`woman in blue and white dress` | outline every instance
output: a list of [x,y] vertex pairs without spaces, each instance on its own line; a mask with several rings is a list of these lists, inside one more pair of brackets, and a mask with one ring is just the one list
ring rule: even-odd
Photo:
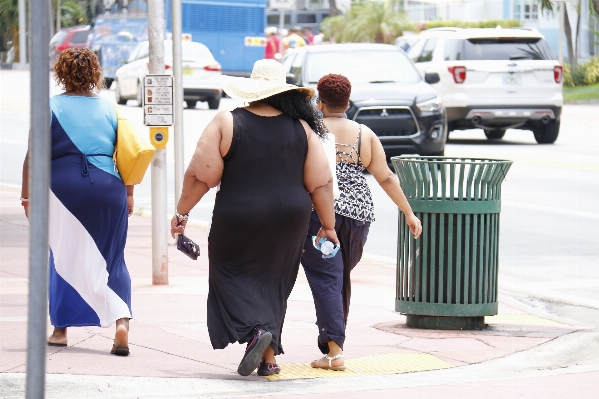
[[[112,161],[116,137],[117,119],[114,104],[96,94],[102,86],[102,75],[97,57],[90,50],[72,48],[62,52],[54,68],[55,78],[66,91],[50,99],[51,117],[51,186],[49,202],[49,243],[50,247],[49,302],[50,320],[55,329],[48,339],[49,346],[67,346],[67,327],[94,326],[108,327],[116,323],[116,333],[111,353],[123,356],[129,355],[128,342],[129,320],[131,316],[131,282],[124,258],[129,216],[133,209],[133,187],[124,185]],[[22,201],[27,215],[28,179],[28,154],[23,165]]]

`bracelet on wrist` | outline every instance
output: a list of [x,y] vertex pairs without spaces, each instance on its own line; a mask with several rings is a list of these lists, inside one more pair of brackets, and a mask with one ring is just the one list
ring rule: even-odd
[[178,219],[180,221],[187,221],[189,216],[189,213],[184,214],[180,214],[176,209],[175,215]]
[[21,197],[20,200],[22,203],[29,202],[29,200],[30,199],[26,198]]

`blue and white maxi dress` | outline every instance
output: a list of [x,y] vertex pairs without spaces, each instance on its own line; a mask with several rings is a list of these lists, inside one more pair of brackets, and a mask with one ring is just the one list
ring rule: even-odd
[[49,306],[51,325],[60,328],[75,326],[95,326],[108,327],[121,318],[131,318],[131,280],[123,258],[128,226],[128,212],[126,188],[114,167],[112,160],[116,138],[117,119],[114,104],[102,98],[58,95],[51,98],[51,133],[52,139],[51,183],[49,217],[50,270],[49,279]]

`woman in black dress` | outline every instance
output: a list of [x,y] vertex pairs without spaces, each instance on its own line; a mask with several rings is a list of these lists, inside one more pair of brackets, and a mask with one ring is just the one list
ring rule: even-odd
[[219,185],[208,242],[209,254],[209,286],[207,319],[210,338],[214,349],[221,349],[234,342],[249,343],[238,369],[239,375],[249,375],[258,367],[258,375],[271,375],[280,371],[274,356],[283,353],[281,334],[287,301],[296,280],[303,244],[307,231],[313,204],[324,227],[316,234],[338,244],[334,224],[332,177],[325,154],[316,132],[322,134],[322,128],[310,103],[314,90],[287,84],[284,67],[274,60],[261,60],[256,62],[250,78],[223,77],[222,88],[230,97],[247,102],[249,106],[219,113],[203,132],[184,178],[182,194],[171,222],[171,234],[183,233],[188,213],[209,189]]

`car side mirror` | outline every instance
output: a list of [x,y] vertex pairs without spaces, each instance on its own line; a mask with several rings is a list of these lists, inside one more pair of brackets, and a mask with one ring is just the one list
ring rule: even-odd
[[294,84],[295,86],[296,82],[295,75],[291,73],[287,73],[289,74],[286,74],[286,83],[289,84]]
[[440,80],[439,74],[435,72],[427,72],[425,75],[424,80],[429,84],[434,84],[439,82]]

